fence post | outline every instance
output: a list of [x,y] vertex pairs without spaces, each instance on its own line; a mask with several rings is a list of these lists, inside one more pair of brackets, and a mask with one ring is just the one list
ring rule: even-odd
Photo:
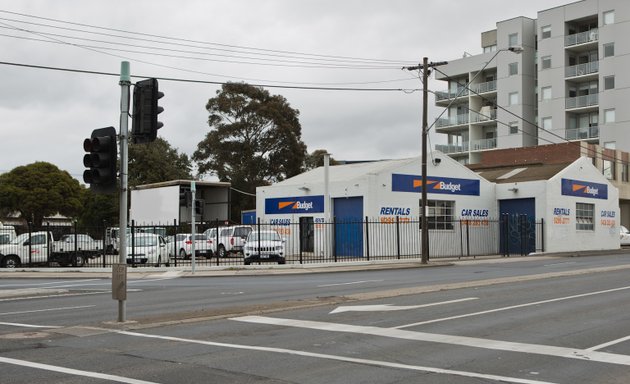
[[401,253],[400,246],[401,246],[400,241],[400,227],[399,216],[396,216],[396,232],[397,252],[397,258],[399,261],[401,257]]
[[217,217],[215,221],[216,229],[216,240],[215,238],[216,244],[215,248],[216,252],[215,251],[216,259],[216,265],[218,266],[220,265],[219,254],[219,247],[218,249],[219,243],[219,237],[220,239],[219,232],[219,221]]
[[458,259],[462,259],[460,258],[463,257],[463,225],[464,221],[460,218],[459,222],[460,236],[460,257],[459,255]]
[[106,229],[107,227],[106,222],[107,221],[103,220],[102,233],[102,267],[105,268],[106,266],[106,247],[107,249],[106,243],[106,239],[107,233]]
[[369,243],[370,245],[369,239],[370,241],[369,232],[369,220],[367,216],[365,218],[365,223],[366,243],[366,250],[367,260],[370,261],[370,248]]
[[[137,267],[135,262],[136,258],[135,253],[135,220],[131,220],[131,230],[130,234],[131,240],[131,249],[132,263],[132,267]],[[126,233],[124,234],[121,233],[120,236],[126,236]],[[127,257],[129,256],[128,254]]]
[[544,218],[541,218],[540,224],[541,232],[540,230],[541,246],[541,252],[545,252],[545,245],[544,240],[545,238],[544,233],[545,235],[544,228]]
[[470,225],[469,226],[470,221],[466,220],[466,257],[470,257],[470,235],[469,231]]
[[334,262],[337,262],[336,242],[336,226],[337,228],[336,221],[336,217],[333,217],[333,219],[332,226],[333,224],[332,233],[332,247]]
[[173,219],[173,228],[174,232],[173,237],[173,242],[172,246],[173,252],[174,266],[177,267],[177,258],[178,254],[177,243],[177,238],[178,230],[177,219]]

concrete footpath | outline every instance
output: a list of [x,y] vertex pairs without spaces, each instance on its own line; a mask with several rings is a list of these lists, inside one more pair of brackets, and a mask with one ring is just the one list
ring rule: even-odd
[[[620,250],[554,254],[541,254],[522,256],[503,257],[499,255],[460,259],[456,258],[443,258],[432,260],[425,264],[419,259],[367,261],[328,263],[294,264],[277,265],[269,264],[242,266],[196,266],[194,272],[190,266],[180,267],[127,267],[128,279],[168,278],[191,277],[227,276],[280,275],[293,274],[343,272],[356,271],[398,269],[441,267],[459,265],[504,262],[532,261],[538,259],[545,259],[600,255],[625,254],[630,255],[630,248]],[[84,267],[80,268],[64,267],[66,268],[30,268],[0,269],[0,278],[112,278],[112,267],[101,268]]]

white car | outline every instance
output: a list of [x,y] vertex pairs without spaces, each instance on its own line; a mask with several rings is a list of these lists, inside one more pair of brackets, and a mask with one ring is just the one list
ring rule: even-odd
[[620,244],[623,245],[630,245],[630,232],[624,225],[620,226]]
[[285,264],[286,262],[284,250],[284,241],[275,230],[254,230],[247,236],[243,250],[244,256],[244,264],[247,265],[254,261],[259,262],[267,261],[276,262],[279,264]]
[[163,264],[168,267],[169,261],[167,246],[166,242],[163,237],[155,234],[144,234],[138,233],[133,235],[133,239],[130,235],[127,240],[127,264],[151,264],[157,266]]
[[[207,238],[203,233],[195,234],[195,238],[194,242],[195,248],[195,256],[203,256],[207,258],[211,257],[213,253],[212,245],[212,241]],[[187,259],[191,258],[192,254],[193,237],[192,234],[178,234],[177,243],[178,254],[180,258]],[[181,239],[178,236],[183,235]]]

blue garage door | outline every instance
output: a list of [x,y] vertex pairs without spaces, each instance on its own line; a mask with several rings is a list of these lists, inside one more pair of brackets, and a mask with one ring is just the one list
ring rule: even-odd
[[524,255],[535,251],[536,241],[535,208],[535,198],[527,198],[521,199],[500,200],[499,203],[500,215],[501,215],[500,248],[502,254],[519,254]]
[[346,256],[355,257],[363,257],[363,196],[359,197],[341,198],[334,199],[335,235],[335,255],[342,257]]

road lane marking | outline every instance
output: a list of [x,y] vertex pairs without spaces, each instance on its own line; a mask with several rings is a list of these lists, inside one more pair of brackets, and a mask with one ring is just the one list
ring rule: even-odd
[[32,328],[63,328],[60,326],[38,325],[27,324],[21,323],[1,322],[0,321],[0,325],[13,326],[17,327]]
[[95,307],[97,305],[87,305],[83,306],[62,307],[54,308],[43,309],[24,311],[8,312],[0,313],[0,316],[12,315],[21,314],[35,313],[39,312],[56,311],[69,310],[78,309],[82,309]]
[[82,282],[99,281],[103,279],[85,279],[83,280],[77,280],[59,281],[40,283],[32,283],[26,284],[22,283],[18,284],[4,284],[0,285],[0,288],[11,287],[27,287],[38,286],[51,285],[60,284]]
[[44,370],[68,374],[78,376],[87,377],[129,384],[157,384],[157,383],[114,375],[68,368],[46,364],[32,362],[24,360],[12,359],[13,358],[0,357],[0,363],[3,363]]
[[481,315],[503,311],[550,303],[591,296],[608,293],[626,290],[630,289],[630,286],[617,288],[587,293],[563,297],[539,301],[515,305],[511,306],[476,312],[455,316],[430,320],[408,324],[392,327],[395,329],[400,329],[433,323],[458,319]]
[[391,304],[373,305],[342,306],[338,307],[328,314],[334,314],[338,313],[355,311],[361,312],[392,311],[407,310],[416,309],[440,305],[456,303],[473,300],[479,299],[475,297],[471,297],[469,298],[465,298],[447,301],[425,304],[420,305],[402,306],[396,306]]
[[364,280],[362,281],[357,281],[342,283],[319,285],[316,287],[321,288],[327,287],[340,286],[351,285],[368,283],[375,282],[382,282],[385,280]]
[[630,340],[630,335],[625,337],[614,340],[598,345],[591,347],[586,350],[590,351],[594,351],[605,348],[606,347],[624,342]]
[[630,356],[624,355],[570,348],[496,340],[462,336],[439,334],[401,330],[393,328],[382,328],[371,326],[361,326],[336,323],[275,318],[256,316],[245,316],[243,317],[232,318],[232,320],[251,323],[319,330],[333,332],[339,332],[370,335],[375,336],[462,346],[485,349],[532,354],[599,362],[619,365],[630,366]]
[[226,348],[254,351],[276,353],[297,356],[330,360],[358,364],[387,368],[401,369],[408,370],[472,378],[502,382],[520,384],[557,384],[550,382],[525,379],[480,373],[454,370],[423,366],[413,365],[368,359],[355,358],[337,355],[317,353],[290,349],[226,343],[199,340],[149,334],[126,331],[112,331],[119,334],[136,337],[150,338],[164,340]]

